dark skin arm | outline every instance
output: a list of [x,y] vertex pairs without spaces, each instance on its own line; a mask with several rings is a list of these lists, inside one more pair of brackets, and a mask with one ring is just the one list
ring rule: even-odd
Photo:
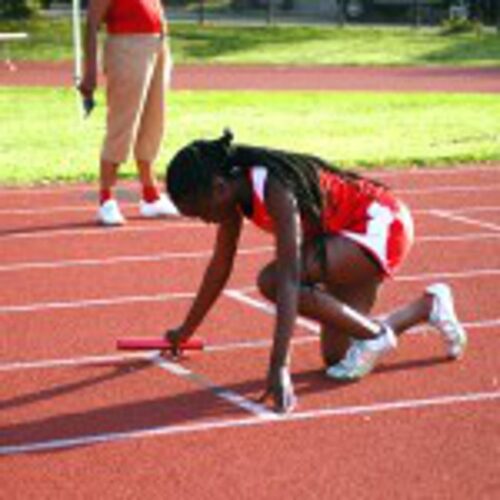
[[111,4],[111,0],[90,0],[87,12],[87,19],[85,32],[84,49],[84,56],[85,62],[82,80],[79,85],[78,89],[84,98],[92,98],[97,86],[97,58],[98,36],[99,28],[105,18]]
[[201,284],[196,297],[184,321],[180,327],[167,332],[167,337],[176,347],[181,342],[186,340],[193,334],[217,299],[224,288],[230,276],[233,266],[243,223],[242,217],[238,212],[233,217],[224,222],[219,226],[218,230],[213,254],[204,274]]
[[277,286],[276,302],[277,312],[266,391],[262,397],[261,402],[272,397],[276,410],[280,412],[288,412],[292,410],[296,402],[294,392],[289,373],[290,353],[290,343],[297,316],[300,282],[301,242],[301,226],[298,207],[295,197],[276,180],[270,177],[267,188],[266,197],[266,205],[275,225],[276,242]]

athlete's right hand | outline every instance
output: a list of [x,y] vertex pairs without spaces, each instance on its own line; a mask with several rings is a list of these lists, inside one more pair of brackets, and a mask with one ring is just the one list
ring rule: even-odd
[[191,335],[186,334],[186,333],[182,327],[178,327],[176,328],[167,330],[164,336],[170,342],[172,346],[172,354],[174,358],[178,358],[182,351],[180,347],[181,343],[186,341]]

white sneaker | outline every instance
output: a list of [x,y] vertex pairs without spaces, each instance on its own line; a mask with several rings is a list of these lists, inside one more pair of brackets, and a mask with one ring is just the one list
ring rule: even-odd
[[149,203],[143,200],[140,201],[139,209],[142,216],[148,218],[154,218],[172,215],[180,215],[177,209],[170,199],[166,195],[162,193],[156,201]]
[[109,226],[116,226],[125,224],[125,219],[122,214],[118,205],[117,201],[113,199],[110,199],[105,202],[99,207],[97,216],[98,222],[104,225]]
[[455,310],[453,297],[450,286],[440,283],[429,286],[425,291],[433,296],[433,301],[431,313],[429,319],[429,323],[440,331],[447,345],[448,357],[455,359],[460,357],[464,354],[467,344],[467,334],[457,317]]
[[397,338],[393,330],[384,324],[384,333],[374,339],[366,340],[352,340],[351,345],[347,351],[345,357],[338,363],[328,368],[326,372],[327,376],[339,380],[357,380],[363,377],[372,371],[376,363],[381,356],[397,347]]

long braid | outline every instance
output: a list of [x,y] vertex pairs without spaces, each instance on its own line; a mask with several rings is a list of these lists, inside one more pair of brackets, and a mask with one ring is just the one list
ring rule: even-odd
[[166,176],[167,190],[175,203],[188,198],[194,198],[200,194],[209,192],[215,175],[231,178],[241,174],[251,168],[258,166],[266,167],[271,174],[295,194],[300,210],[309,217],[314,224],[321,225],[321,215],[323,207],[323,198],[319,181],[319,171],[323,169],[333,171],[347,181],[357,183],[364,178],[351,171],[344,171],[312,155],[287,152],[274,149],[244,145],[232,145],[233,134],[227,129],[219,139],[211,141],[195,141],[178,152],[168,167]]

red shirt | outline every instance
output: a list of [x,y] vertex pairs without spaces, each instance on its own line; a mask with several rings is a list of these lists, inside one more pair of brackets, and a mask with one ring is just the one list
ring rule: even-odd
[[163,32],[163,12],[160,0],[112,0],[105,19],[108,33],[113,34],[158,34]]
[[[365,179],[361,179],[356,182],[348,182],[343,178],[332,171],[321,170],[319,174],[320,185],[324,198],[324,206],[322,216],[322,228],[313,228],[305,216],[301,216],[304,236],[307,239],[316,235],[320,232],[335,233],[345,230],[364,232],[369,218],[367,211],[370,204],[375,200],[392,210],[396,209],[397,203],[392,194],[382,187],[376,185]],[[265,167],[255,167],[250,170],[250,178],[252,186],[252,214],[250,219],[255,225],[268,232],[274,232],[274,224],[265,204],[265,186],[267,182],[268,172]]]

